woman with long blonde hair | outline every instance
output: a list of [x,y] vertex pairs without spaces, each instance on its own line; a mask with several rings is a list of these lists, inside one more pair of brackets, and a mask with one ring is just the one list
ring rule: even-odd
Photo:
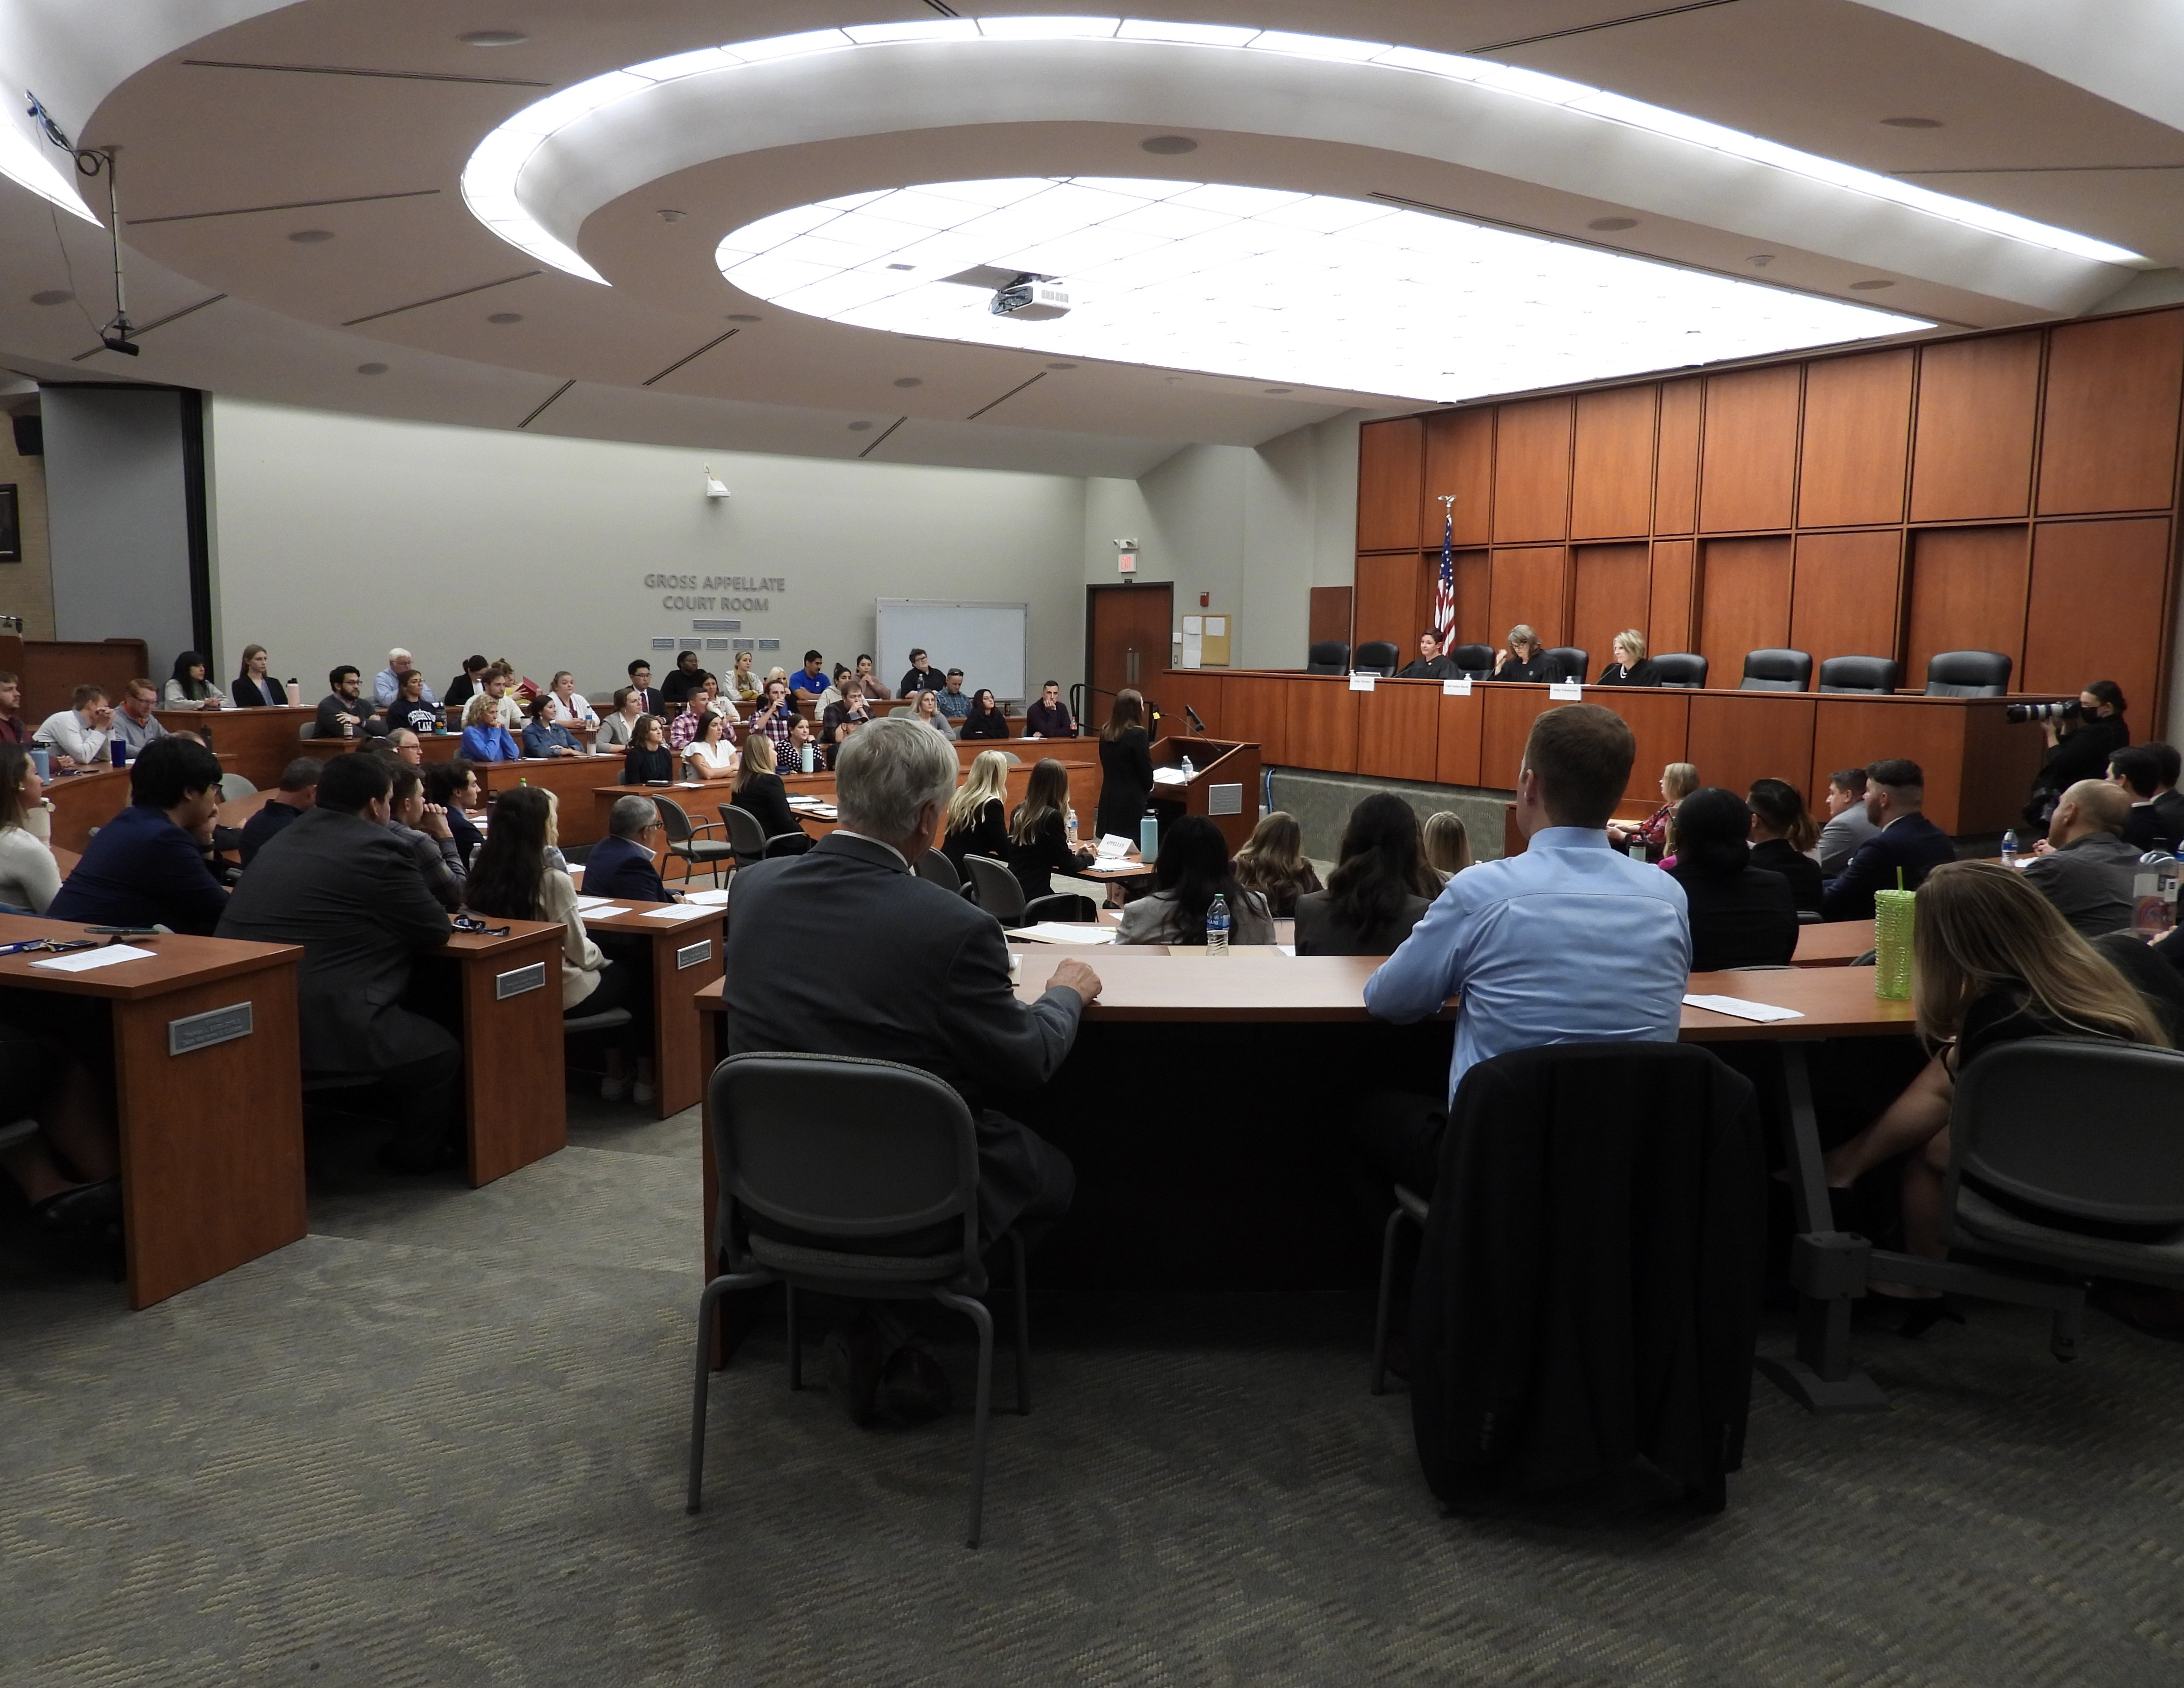
[[973,853],[1002,860],[1007,859],[1009,836],[1006,822],[1008,758],[1004,752],[983,750],[973,760],[964,780],[948,804],[942,851],[961,874],[963,856]]
[[1611,822],[1606,829],[1611,843],[1624,850],[1635,844],[1644,847],[1648,860],[1658,861],[1673,851],[1673,822],[1677,805],[1701,786],[1697,767],[1685,761],[1665,765],[1658,786],[1664,802],[1641,824],[1634,827]]
[[1428,816],[1424,824],[1423,834],[1426,863],[1445,881],[1476,863],[1464,820],[1451,811],[1439,811]]
[[[1919,1035],[1936,1052],[1925,1070],[1865,1131],[1826,1156],[1830,1185],[1847,1189],[1865,1173],[1903,1154],[1902,1204],[1907,1249],[1940,1258],[1941,1196],[1949,1160],[1948,1123],[1956,1073],[1990,1047],[2031,1037],[2095,1038],[2167,1047],[2170,1040],[2145,1000],[2116,968],[2070,927],[2042,894],[2015,872],[1990,861],[1955,861],[1934,867],[1919,889],[1915,912],[1914,1005]],[[1925,1299],[1934,1293],[1876,1284],[1879,1291]]]

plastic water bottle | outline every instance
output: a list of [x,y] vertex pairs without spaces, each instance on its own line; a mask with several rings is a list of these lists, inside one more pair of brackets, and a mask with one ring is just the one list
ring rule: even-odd
[[1078,823],[1078,814],[1072,805],[1067,810],[1066,826],[1066,835],[1068,841],[1073,844],[1077,841]]
[[1195,769],[1191,760],[1187,754],[1183,756],[1181,763],[1181,771],[1186,779],[1194,776]]
[[1230,914],[1223,895],[1217,894],[1209,906],[1206,923],[1206,947],[1209,955],[1225,956],[1229,951]]
[[2000,846],[2000,863],[2006,867],[2014,868],[2018,865],[2020,849],[2018,838],[2014,830],[2007,830],[2003,835]]
[[2179,878],[2178,860],[2167,851],[2150,850],[2141,856],[2134,880],[2134,930],[2138,938],[2149,942],[2169,932],[2176,923]]

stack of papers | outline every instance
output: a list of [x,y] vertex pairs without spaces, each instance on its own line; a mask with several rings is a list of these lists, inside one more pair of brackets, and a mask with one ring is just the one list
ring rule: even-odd
[[1116,928],[1098,925],[1058,922],[1041,922],[1020,929],[1011,929],[1006,935],[1011,939],[1057,944],[1110,944],[1117,940]]
[[1804,1017],[1800,1011],[1729,996],[1688,994],[1682,999],[1685,1005],[1732,1017],[1764,1023],[1768,1023]]
[[587,914],[609,903],[612,900],[604,896],[588,896],[579,895],[575,902],[579,913]]
[[706,906],[688,903],[666,905],[660,908],[648,911],[639,917],[667,922],[681,922],[701,916],[710,911]]
[[1154,770],[1153,777],[1156,784],[1186,784],[1192,776],[1185,774],[1180,768],[1160,767]]
[[102,948],[70,953],[31,962],[33,967],[71,973],[87,971],[133,960],[157,959],[157,953],[140,947],[116,943]]
[[695,891],[687,894],[685,899],[686,903],[700,907],[713,908],[726,906],[730,893],[727,887]]
[[588,908],[580,908],[580,914],[584,920],[604,920],[627,915],[632,911],[627,905],[605,905],[602,903]]

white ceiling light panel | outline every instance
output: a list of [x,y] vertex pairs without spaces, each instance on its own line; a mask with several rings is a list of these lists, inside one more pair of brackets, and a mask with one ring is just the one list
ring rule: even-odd
[[[856,198],[854,209],[798,208],[731,232],[716,254],[724,277],[748,293],[791,310],[878,331],[1416,399],[1450,400],[1897,334],[1931,326],[1918,319],[1433,215],[1351,200],[1211,184],[1067,180],[935,184]],[[978,266],[1064,276],[1074,301],[1068,316],[1031,324],[991,315],[987,291],[945,279]],[[960,223],[935,231],[889,216],[894,199],[960,204]]]

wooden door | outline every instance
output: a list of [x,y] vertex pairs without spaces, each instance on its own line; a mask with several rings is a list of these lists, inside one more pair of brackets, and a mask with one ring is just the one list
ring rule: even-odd
[[1086,674],[1092,693],[1084,710],[1089,721],[1105,721],[1115,693],[1127,687],[1154,691],[1170,663],[1173,626],[1173,585],[1160,582],[1139,585],[1088,587]]

